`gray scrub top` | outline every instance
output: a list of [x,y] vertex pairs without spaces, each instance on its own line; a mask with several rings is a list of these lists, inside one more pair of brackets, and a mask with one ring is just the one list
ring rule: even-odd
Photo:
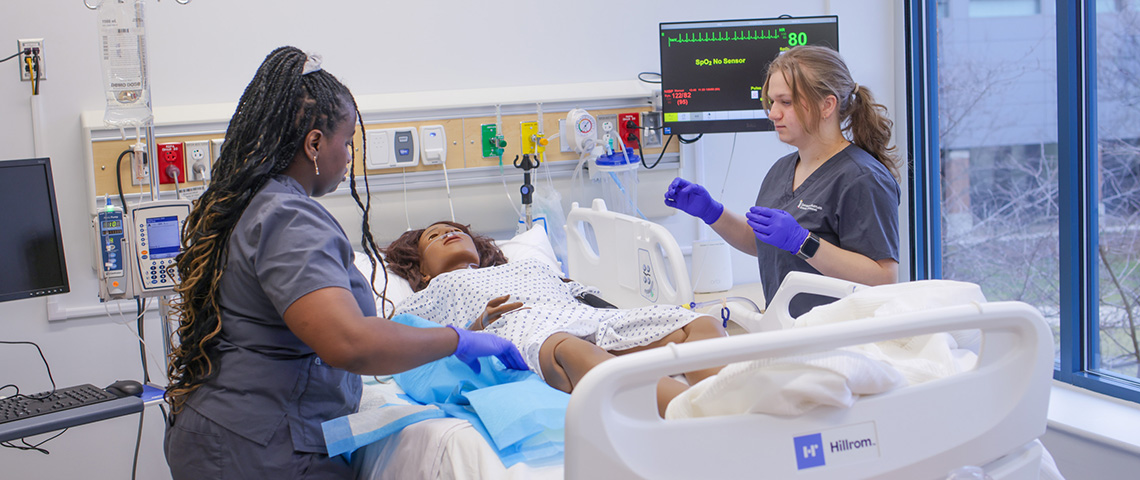
[[362,386],[359,376],[326,364],[285,325],[282,314],[293,302],[308,293],[328,286],[349,289],[365,316],[375,316],[375,302],[367,281],[354,265],[351,244],[341,227],[329,212],[305,193],[299,182],[280,174],[267,182],[244,211],[228,242],[228,261],[220,285],[219,299],[222,329],[210,351],[217,372],[189,397],[187,405],[207,418],[249,440],[266,446],[283,421],[288,421],[294,450],[304,452],[326,452],[321,422],[357,411]]
[[[787,211],[805,228],[840,248],[862,254],[873,260],[899,259],[898,209],[900,200],[900,187],[886,167],[864,150],[852,144],[819,167],[793,192],[795,168],[800,156],[797,151],[778,160],[768,172],[758,193],[756,205]],[[759,272],[766,300],[770,301],[786,275],[792,270],[820,274],[803,259],[756,239]],[[829,303],[835,299],[823,296],[802,294],[795,297],[789,307],[791,315],[798,316],[816,306]]]

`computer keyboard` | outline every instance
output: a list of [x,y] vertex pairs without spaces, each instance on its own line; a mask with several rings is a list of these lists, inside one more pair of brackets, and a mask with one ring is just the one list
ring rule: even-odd
[[83,384],[64,388],[57,388],[54,393],[44,392],[32,395],[19,395],[0,399],[0,424],[80,407],[99,403],[118,398],[113,394],[89,384]]

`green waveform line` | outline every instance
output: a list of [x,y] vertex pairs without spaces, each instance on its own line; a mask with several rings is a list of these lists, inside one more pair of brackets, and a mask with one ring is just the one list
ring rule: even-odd
[[716,42],[742,41],[763,40],[773,40],[782,38],[786,32],[784,28],[770,30],[762,30],[723,32],[703,32],[683,34],[673,37],[667,37],[667,46],[671,46],[674,42],[681,43]]

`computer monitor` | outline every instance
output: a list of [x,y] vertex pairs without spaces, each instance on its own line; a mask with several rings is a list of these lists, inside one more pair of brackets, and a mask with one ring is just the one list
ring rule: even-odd
[[0,302],[70,292],[50,160],[49,158],[0,161],[0,257],[4,268],[0,272]]
[[838,16],[833,16],[660,23],[660,47],[663,125],[663,134],[691,134],[773,130],[773,125],[763,108],[761,91],[769,63],[783,51],[797,45],[823,45],[838,50]]

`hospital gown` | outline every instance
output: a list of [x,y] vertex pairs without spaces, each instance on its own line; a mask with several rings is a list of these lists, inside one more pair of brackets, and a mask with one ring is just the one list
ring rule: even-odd
[[593,343],[607,351],[618,351],[649,344],[681,328],[702,315],[676,306],[650,306],[631,309],[599,309],[581,303],[575,297],[584,293],[598,293],[597,289],[572,281],[566,282],[546,264],[534,259],[526,259],[499,266],[452,271],[435,277],[425,289],[412,295],[397,307],[396,313],[410,313],[440,324],[466,328],[481,316],[489,300],[504,295],[511,295],[510,302],[522,302],[525,307],[505,314],[483,330],[511,341],[523,355],[530,369],[541,376],[538,354],[543,342],[554,333],[565,332]]

